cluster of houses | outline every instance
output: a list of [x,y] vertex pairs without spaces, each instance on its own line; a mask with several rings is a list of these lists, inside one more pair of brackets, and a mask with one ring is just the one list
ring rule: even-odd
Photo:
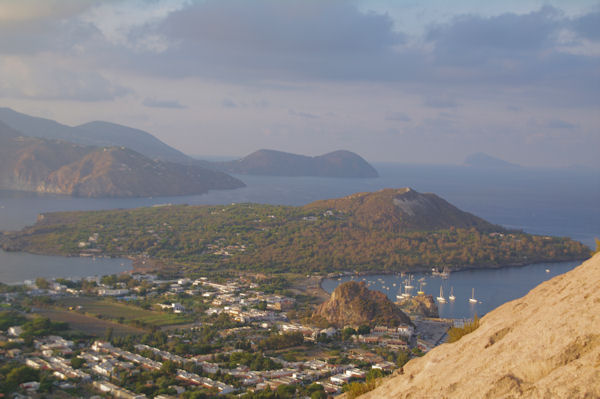
[[[35,352],[26,356],[18,352],[4,354],[19,358],[33,368],[51,370],[56,377],[62,380],[76,380],[92,383],[96,390],[118,398],[139,399],[146,397],[115,385],[111,378],[123,372],[134,374],[143,369],[160,371],[165,361],[170,361],[181,367],[176,370],[176,377],[182,384],[210,388],[222,394],[249,390],[274,389],[283,384],[305,384],[316,382],[322,385],[328,394],[340,393],[343,385],[355,379],[364,379],[367,373],[351,364],[339,365],[316,359],[294,362],[289,362],[279,358],[271,358],[282,367],[275,370],[259,371],[240,364],[234,369],[226,369],[215,363],[214,355],[182,356],[143,344],[134,345],[135,352],[130,352],[103,341],[96,341],[88,347],[78,349],[77,356],[85,361],[84,369],[74,369],[66,358],[73,354],[73,342],[57,336],[35,339]],[[322,336],[333,337],[340,332],[332,327],[324,329],[288,322],[285,311],[295,308],[295,299],[280,295],[272,295],[259,291],[257,285],[251,282],[230,281],[225,283],[216,283],[204,278],[194,279],[160,280],[155,276],[147,274],[133,276],[139,283],[144,282],[144,297],[156,297],[155,306],[172,313],[184,313],[189,311],[175,298],[182,293],[202,298],[205,303],[211,303],[207,313],[225,313],[241,323],[254,323],[233,329],[220,331],[221,334],[240,333],[242,329],[250,330],[259,325],[263,328],[277,327],[281,333],[300,332],[306,342],[316,342]],[[355,344],[377,345],[392,349],[408,349],[418,343],[413,325],[402,325],[395,328],[377,326],[368,334],[352,336]],[[102,284],[101,278],[95,278],[97,285],[95,293],[99,296],[111,296],[123,300],[134,298],[137,293],[141,296],[138,284],[130,284],[128,289],[122,282],[109,286]],[[34,295],[80,295],[79,291],[50,280],[47,288],[40,289],[31,282],[28,292]],[[372,368],[388,371],[396,368],[394,364],[381,359],[356,357],[357,361],[372,363]],[[238,389],[217,379],[219,375],[234,377],[244,388]],[[11,327],[8,333],[17,338],[21,333],[20,327]],[[194,363],[196,371],[201,370],[203,375],[189,372],[195,368],[184,367],[190,363]]]

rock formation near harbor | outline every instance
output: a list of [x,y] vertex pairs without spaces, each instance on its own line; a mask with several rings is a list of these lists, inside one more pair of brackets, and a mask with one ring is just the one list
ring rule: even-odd
[[412,324],[409,317],[405,314],[384,294],[378,291],[369,290],[364,282],[359,282],[350,281],[340,284],[334,291],[329,300],[319,306],[315,313],[315,317],[322,317],[332,324],[338,327],[368,325],[372,326],[379,325],[384,325],[390,327],[395,327],[402,324]]
[[418,295],[408,298],[404,299],[398,302],[398,306],[406,313],[410,315],[414,315],[437,318],[439,315],[438,308],[432,295]]

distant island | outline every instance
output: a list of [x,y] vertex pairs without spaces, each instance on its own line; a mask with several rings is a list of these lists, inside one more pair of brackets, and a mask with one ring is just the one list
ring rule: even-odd
[[466,157],[464,163],[466,165],[472,167],[487,169],[493,169],[520,168],[520,165],[511,163],[506,161],[499,158],[494,157],[484,153],[475,153]]
[[[245,175],[286,176],[307,176],[353,178],[364,178],[377,177],[378,173],[370,164],[357,154],[341,150],[318,156],[312,157],[271,150],[259,150],[241,159],[227,162],[212,162],[193,158],[159,140],[151,134],[142,130],[104,121],[95,121],[76,126],[68,126],[49,119],[32,116],[4,107],[0,107],[0,121],[21,135],[49,140],[59,140],[84,146],[105,147],[123,147],[134,151],[152,160],[175,163],[187,166],[191,165],[220,172]],[[175,192],[164,195],[182,195]]]
[[137,152],[151,159],[185,164],[194,163],[193,159],[166,144],[147,132],[141,130],[103,121],[96,121],[76,126],[68,126],[49,119],[32,116],[6,108],[0,108],[0,121],[23,135],[51,140],[59,140],[87,146],[106,147],[125,147]]
[[231,189],[245,186],[241,181],[224,173],[193,165],[187,165],[152,159],[125,147],[106,147],[88,146],[60,140],[30,137],[0,122],[0,188],[4,189],[61,194],[83,197],[128,197],[185,195],[202,194],[211,189]]
[[494,267],[587,258],[590,250],[584,245],[568,238],[534,235],[508,230],[461,210],[434,194],[424,194],[408,188],[354,194],[343,198],[319,201],[300,207],[253,204],[239,204],[212,206],[167,206],[133,209],[84,212],[63,212],[42,214],[35,225],[18,232],[4,233],[0,239],[4,250],[75,256],[89,256],[142,257],[147,264],[157,260],[183,269],[226,270],[246,270],[267,272],[324,273],[345,271],[370,272],[430,271],[432,267],[448,267],[452,270],[471,267]]
[[239,160],[215,163],[216,167],[233,174],[279,176],[287,176],[291,177],[300,176],[332,177],[349,178],[373,178],[379,176],[377,171],[365,160],[353,152],[342,150],[331,152],[323,155],[312,157],[273,150],[261,149]]

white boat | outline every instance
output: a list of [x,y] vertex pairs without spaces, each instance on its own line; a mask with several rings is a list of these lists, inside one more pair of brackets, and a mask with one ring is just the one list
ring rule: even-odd
[[409,275],[409,277],[406,281],[405,279],[405,289],[409,290],[414,288],[414,286],[412,284],[412,276]]
[[474,296],[474,288],[472,288],[472,294],[470,299],[469,300],[470,303],[476,303],[478,302],[476,298]]
[[441,303],[445,303],[446,301],[446,300],[443,295],[443,288],[444,287],[440,286],[440,293],[438,297],[437,296],[437,301]]
[[455,301],[456,298],[453,293],[453,287],[451,287],[451,291],[449,296],[449,300],[451,301]]
[[549,269],[545,269],[546,274],[547,273],[550,273],[550,270]]

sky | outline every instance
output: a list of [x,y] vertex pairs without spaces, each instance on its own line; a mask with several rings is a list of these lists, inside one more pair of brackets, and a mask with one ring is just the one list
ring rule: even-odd
[[0,0],[0,106],[70,125],[103,120],[146,130],[166,143],[190,155],[240,157],[263,147],[314,156],[339,149],[353,150],[372,162],[459,164],[471,153],[481,152],[526,166],[580,166],[600,168],[600,1],[476,0],[197,0]]

